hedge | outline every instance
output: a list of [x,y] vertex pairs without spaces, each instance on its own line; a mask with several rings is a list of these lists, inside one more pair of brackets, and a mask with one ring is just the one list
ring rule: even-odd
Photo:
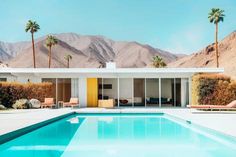
[[226,105],[234,100],[236,100],[236,81],[227,76],[218,74],[198,74],[193,76],[192,81],[192,104],[197,105]]
[[52,83],[26,83],[8,82],[0,82],[0,104],[1,104],[8,108],[12,107],[13,104],[19,99],[33,99],[31,98],[37,99],[42,102],[43,101],[45,97],[52,97],[53,95],[53,88]]

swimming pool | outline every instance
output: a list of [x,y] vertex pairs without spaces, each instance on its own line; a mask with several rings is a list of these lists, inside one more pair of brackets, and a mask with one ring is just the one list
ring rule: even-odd
[[33,131],[1,145],[0,146],[0,157],[77,157],[105,157],[109,156],[116,157],[172,157],[236,157],[236,143],[235,139],[215,132],[207,129],[201,128],[185,121],[179,120],[164,114],[75,114]]

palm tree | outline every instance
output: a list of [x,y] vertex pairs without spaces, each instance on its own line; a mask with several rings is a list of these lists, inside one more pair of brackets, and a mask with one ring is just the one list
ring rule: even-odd
[[154,56],[152,60],[153,66],[157,68],[161,68],[166,66],[166,64],[161,57],[157,56]]
[[64,56],[64,58],[67,62],[67,68],[71,67],[70,66],[70,60],[72,60],[72,56],[68,54],[69,55]]
[[46,41],[46,45],[49,49],[49,69],[51,66],[51,58],[52,50],[52,46],[56,45],[58,42],[58,41],[54,36],[50,35],[48,35]]
[[40,27],[37,23],[36,21],[32,21],[30,19],[26,25],[25,31],[28,32],[28,30],[31,34],[32,42],[33,56],[33,63],[35,69],[36,67],[35,52],[34,41],[34,33],[38,31],[40,28]]
[[97,68],[104,68],[105,67],[105,63],[101,61],[99,61],[99,67]]
[[219,66],[219,59],[218,44],[218,24],[219,22],[223,22],[224,21],[224,17],[225,15],[223,14],[224,12],[225,11],[218,8],[212,8],[208,15],[208,20],[209,18],[210,23],[214,23],[216,27],[215,28],[215,43],[216,61],[217,69]]

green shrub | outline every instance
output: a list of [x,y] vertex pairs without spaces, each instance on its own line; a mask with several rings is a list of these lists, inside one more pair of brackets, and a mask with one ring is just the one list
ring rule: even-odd
[[226,105],[232,101],[236,99],[236,82],[230,79],[230,77],[224,75],[214,74],[198,74],[192,77],[192,104],[197,105],[202,105],[200,104],[206,105],[210,105],[208,104],[215,105]]
[[0,82],[0,100],[1,104],[8,108],[12,107],[12,105],[17,101],[15,100],[24,99],[33,99],[31,98],[37,99],[42,102],[43,101],[45,97],[52,97],[53,95],[53,89],[52,83],[26,83],[8,82]]

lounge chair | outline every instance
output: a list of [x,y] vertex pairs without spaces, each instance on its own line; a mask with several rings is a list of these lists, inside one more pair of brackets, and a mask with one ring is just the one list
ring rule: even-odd
[[69,102],[65,102],[63,103],[63,107],[73,107],[71,108],[78,106],[79,106],[79,102],[78,98],[70,98],[70,101]]
[[48,107],[52,108],[52,107],[56,106],[54,102],[54,98],[45,98],[44,102],[41,104],[41,108]]
[[189,105],[186,107],[194,109],[207,110],[236,110],[236,100],[235,100],[230,103],[226,105]]

